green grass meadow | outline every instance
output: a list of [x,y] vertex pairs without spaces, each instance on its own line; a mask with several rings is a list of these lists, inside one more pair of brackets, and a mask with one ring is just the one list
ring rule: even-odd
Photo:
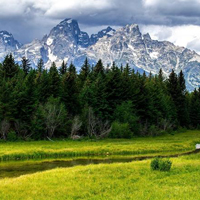
[[75,199],[125,199],[139,199],[143,200],[151,199],[155,199],[159,200],[164,199],[178,199],[182,200],[189,199],[200,199],[200,187],[199,183],[200,175],[199,171],[200,165],[200,155],[198,154],[194,156],[188,156],[172,159],[173,165],[170,172],[151,171],[150,166],[150,160],[116,164],[104,164],[84,166],[80,166],[69,168],[60,168],[40,173],[22,176],[17,178],[5,179],[0,180],[0,196],[2,200],[7,199],[36,199],[43,200],[50,199],[54,200]]
[[138,156],[147,155],[163,155],[179,153],[184,152],[191,151],[195,149],[195,144],[199,142],[200,144],[200,131],[189,131],[182,133],[178,133],[174,135],[167,134],[165,135],[154,137],[136,137],[132,139],[108,139],[96,141],[92,140],[72,141],[72,140],[49,142],[51,141],[44,141],[22,142],[0,142],[0,161],[13,160],[20,160],[48,158],[59,158],[79,156],[83,156],[114,155],[140,155]]
[[[90,200],[113,200],[111,199],[122,200],[132,199],[139,200],[160,200],[164,199],[169,200],[173,199],[188,200],[186,199],[196,200],[200,199],[200,153],[192,155],[182,156],[175,158],[170,158],[173,164],[170,172],[151,171],[150,166],[151,159],[140,161],[135,161],[128,163],[100,164],[96,165],[80,166],[65,168],[58,168],[51,170],[28,175],[23,175],[16,178],[8,178],[0,179],[0,200],[63,200],[67,199],[72,200],[81,199]],[[0,158],[7,156],[10,160],[16,158],[15,155],[25,155],[21,158],[27,159],[29,155],[38,155],[41,153],[48,155],[53,158],[55,154],[64,156],[64,152],[69,157],[76,154],[85,155],[89,152],[95,155],[108,153],[112,155],[127,155],[131,154],[144,156],[148,154],[157,155],[161,155],[185,152],[194,150],[196,143],[200,142],[200,131],[188,131],[184,133],[178,133],[174,135],[167,135],[151,138],[134,138],[130,140],[110,140],[110,139],[98,141],[58,141],[52,142],[46,141],[32,142],[0,143]]]

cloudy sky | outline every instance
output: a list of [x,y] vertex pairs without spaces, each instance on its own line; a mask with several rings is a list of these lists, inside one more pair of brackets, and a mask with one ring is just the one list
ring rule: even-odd
[[49,33],[50,29],[62,20],[66,18],[72,18],[77,19],[80,25],[81,29],[87,31],[91,34],[109,25],[116,27],[125,26],[123,25],[136,23],[140,25],[140,28],[143,33],[149,32],[154,39],[167,40],[172,42],[180,46],[184,46],[200,52],[200,0],[121,0],[0,0],[0,30],[6,30],[12,33],[16,39],[23,43],[31,42],[34,39],[41,39],[45,34]]

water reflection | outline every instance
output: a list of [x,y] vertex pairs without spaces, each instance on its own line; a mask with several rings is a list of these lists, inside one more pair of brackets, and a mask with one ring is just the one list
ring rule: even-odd
[[[69,160],[51,160],[37,161],[39,160],[25,161],[5,162],[0,163],[0,178],[13,177],[17,177],[23,175],[30,174],[38,172],[52,169],[62,167],[62,168],[73,167],[79,165],[84,165],[105,163],[109,164],[110,163],[125,163],[133,161],[143,160],[152,158],[156,156],[155,154],[154,156],[150,155],[151,156],[145,155],[147,156],[131,157],[124,156],[110,157],[98,157],[76,158]],[[200,149],[189,152],[187,152],[171,155],[163,155],[159,157],[176,157],[180,156],[187,155],[195,154],[200,152]]]
[[103,159],[91,158],[79,158],[81,159],[67,160],[53,160],[38,162],[31,161],[33,162],[26,161],[22,162],[13,162],[1,163],[0,166],[0,178],[12,177],[16,177],[27,174],[31,174],[37,172],[48,170],[61,167],[68,168],[66,167],[71,167],[79,165],[99,164],[102,163],[113,163],[126,162],[130,162],[134,159],[132,158],[107,158]]

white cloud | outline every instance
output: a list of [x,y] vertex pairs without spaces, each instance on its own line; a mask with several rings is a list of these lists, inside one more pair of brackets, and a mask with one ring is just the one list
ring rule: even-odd
[[28,14],[32,11],[36,9],[37,10],[43,11],[46,12],[47,8],[48,10],[51,5],[50,2],[52,1],[50,0],[1,0],[0,3],[1,13],[0,11],[0,16],[5,17],[19,16],[23,16],[23,14]]
[[159,4],[159,0],[143,0],[144,6],[153,6],[157,4],[158,2]]
[[113,6],[114,8],[114,5],[112,5],[112,0],[111,1],[103,0],[75,0],[71,1],[55,0],[50,0],[50,5],[48,9],[46,10],[45,15],[47,16],[54,17],[58,15],[59,16],[63,15],[65,12],[65,14],[69,13],[75,15],[89,14],[93,14],[98,11],[106,11],[104,10],[109,9]]
[[74,0],[70,1],[56,0],[9,0],[1,0],[0,3],[1,13],[0,11],[0,16],[5,16],[12,15],[10,16],[20,15],[26,12],[27,9],[36,9],[42,11],[48,16],[53,16],[59,12],[66,11],[76,10],[80,10],[80,12],[85,9],[91,9],[100,10],[110,8],[112,5],[113,0],[108,1],[106,0]]
[[9,1],[5,0],[1,0],[0,3],[1,13],[0,11],[0,16],[9,16],[10,14],[13,15],[18,15],[25,11],[28,1],[26,4],[26,5],[19,0],[11,0]]
[[144,34],[145,33],[149,32],[153,40],[154,39],[163,41],[164,40],[169,41],[175,44],[176,45],[186,47],[192,50],[194,50],[200,53],[200,26],[193,25],[175,26],[174,27],[164,26],[146,25],[148,26],[141,26],[141,30]]

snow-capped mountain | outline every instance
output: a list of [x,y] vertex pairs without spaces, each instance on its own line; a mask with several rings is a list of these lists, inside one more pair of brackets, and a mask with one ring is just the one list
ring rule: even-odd
[[4,31],[0,32],[0,60],[2,60],[6,54],[11,52],[14,54],[16,62],[20,62],[23,56],[24,56],[30,60],[33,66],[36,66],[39,59],[43,58],[46,67],[51,67],[52,62],[56,62],[57,66],[59,67],[64,59],[68,63],[73,62],[79,69],[87,56],[90,64],[95,64],[99,59],[103,60],[105,66],[110,65],[114,62],[119,65],[128,63],[131,67],[142,71],[151,72],[154,74],[158,73],[159,69],[163,69],[164,74],[169,75],[169,74],[173,68],[178,74],[182,69],[186,79],[187,89],[192,90],[196,87],[200,87],[200,55],[186,48],[176,46],[170,42],[162,41],[152,40],[149,34],[142,35],[139,29],[138,25],[134,24],[125,26],[116,31],[110,27],[107,28],[95,34],[91,35],[91,37],[85,32],[81,31],[77,21],[72,19],[65,19],[52,29],[49,34],[45,36],[42,40],[35,40],[28,44],[22,45],[14,39],[12,35]]
[[8,54],[11,53],[16,50],[20,48],[21,46],[21,44],[16,40],[14,38],[12,34],[7,32],[8,31],[0,31],[0,61],[3,61],[4,57]]
[[84,62],[85,56],[81,59],[81,54],[90,46],[94,44],[101,38],[104,36],[110,37],[115,31],[115,30],[109,27],[101,31],[97,34],[93,34],[90,38],[87,33],[80,30],[79,26],[77,21],[72,19],[65,19],[52,29],[48,35],[45,35],[41,41],[35,39],[33,42],[24,45],[19,49],[14,52],[16,62],[20,62],[23,55],[31,61],[33,66],[36,66],[39,59],[41,58],[44,60],[46,67],[51,67],[52,62],[56,62],[57,66],[60,66],[63,60],[67,62],[74,62],[79,67]]
[[45,36],[42,41],[47,52],[48,61],[46,66],[50,66],[52,62],[61,63],[63,59],[64,60],[67,61],[71,60],[72,61],[75,57],[79,49],[83,49],[87,48],[90,44],[90,39],[87,33],[80,30],[79,26],[76,20],[68,19],[66,19],[61,22],[55,27],[51,30],[49,35]]
[[173,68],[178,74],[182,70],[185,75],[187,88],[190,90],[200,86],[200,55],[188,49],[181,47],[176,46],[169,42],[165,41],[161,42],[156,40],[152,40],[149,34],[142,35],[139,29],[138,25],[132,24],[134,25],[128,25],[118,30],[110,37],[103,37],[95,44],[86,49],[85,56],[87,56],[89,60],[95,62],[102,58],[105,65],[110,64],[114,61],[119,65],[128,63],[131,67],[144,70],[147,72],[151,72],[156,75],[161,67],[163,70],[164,74],[169,75],[169,74]]
[[112,29],[110,26],[108,27],[107,28],[102,30],[103,31],[100,31],[96,34],[92,34],[90,40],[90,45],[92,45],[96,43],[99,39],[105,36],[110,37],[112,36],[115,31],[116,30]]

